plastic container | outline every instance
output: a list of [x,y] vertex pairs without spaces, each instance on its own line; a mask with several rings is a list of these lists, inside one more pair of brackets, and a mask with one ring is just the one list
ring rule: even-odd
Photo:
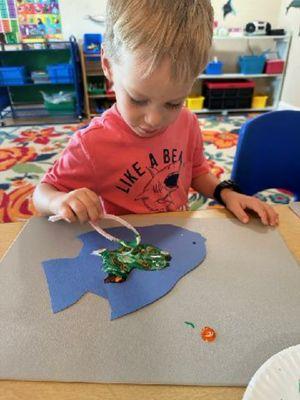
[[101,34],[90,34],[86,33],[88,34],[84,34],[83,41],[83,49],[84,53],[89,54],[100,53],[101,50],[102,36]]
[[267,74],[279,74],[283,73],[284,67],[285,64],[283,60],[277,59],[273,59],[271,60],[267,60],[265,64],[265,67],[264,72]]
[[32,71],[31,74],[31,78],[34,83],[37,84],[50,83],[48,74],[44,71]]
[[269,96],[260,96],[256,95],[258,96],[253,96],[252,103],[252,108],[256,109],[265,108],[267,103],[268,97]]
[[52,94],[48,94],[44,92],[41,92],[43,96],[44,100],[44,105],[47,111],[51,114],[59,115],[64,114],[71,114],[75,112],[75,108],[76,104],[75,100],[74,93],[70,92],[64,92],[60,91],[62,92]]
[[219,75],[223,73],[223,63],[219,61],[213,61],[208,63],[205,70],[205,74],[214,75]]
[[49,77],[51,83],[73,83],[74,81],[74,72],[73,67],[70,63],[66,63],[64,64],[51,64],[47,66],[47,70]]
[[263,73],[266,57],[263,55],[258,56],[256,55],[246,55],[244,56],[240,56],[239,59],[238,64],[239,62],[240,73],[247,74],[259,74]]
[[9,86],[18,85],[22,85],[26,83],[26,70],[25,66],[17,66],[13,67],[1,67],[0,70],[0,84],[3,85],[11,85]]
[[217,82],[215,81],[205,81],[203,85],[203,94],[205,98],[204,106],[209,109],[234,109],[251,108],[252,99],[255,85],[254,81],[248,80],[243,80],[225,81],[221,80]]
[[186,101],[186,107],[187,107],[191,110],[195,111],[196,110],[201,110],[203,107],[204,102],[204,98],[203,96],[199,96],[197,97],[188,97]]

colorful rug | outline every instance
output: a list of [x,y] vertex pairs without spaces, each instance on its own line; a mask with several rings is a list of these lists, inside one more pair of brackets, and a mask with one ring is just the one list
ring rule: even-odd
[[[34,188],[43,175],[58,157],[67,144],[70,137],[76,129],[76,125],[67,126],[63,125],[45,127],[7,128],[0,130],[0,222],[14,222],[28,219],[35,213],[31,198]],[[213,173],[221,179],[229,178],[232,166],[238,138],[238,132],[242,124],[246,121],[248,117],[220,117],[213,116],[199,120],[203,133],[205,144],[205,153],[211,166]],[[191,191],[189,201],[191,210],[197,210],[205,208],[220,207],[212,200],[208,200],[201,195]],[[272,190],[258,194],[262,200],[272,203],[288,203],[291,197],[288,193]]]

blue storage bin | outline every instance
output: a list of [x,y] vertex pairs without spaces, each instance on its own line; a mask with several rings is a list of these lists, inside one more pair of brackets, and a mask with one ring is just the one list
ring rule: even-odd
[[[83,49],[84,53],[92,54],[96,53],[100,53],[101,50],[102,36],[101,34],[84,34]],[[93,44],[94,46],[95,44],[95,48],[91,49],[89,49],[89,46]]]
[[244,74],[259,74],[263,73],[266,57],[263,55],[258,55],[260,56],[254,55],[246,55],[244,56],[240,56],[239,58],[239,62],[240,72]]
[[64,64],[52,64],[47,66],[47,70],[49,77],[51,83],[73,83],[74,81],[74,73],[73,66],[70,64],[66,63]]
[[22,85],[26,83],[26,70],[25,66],[17,66],[15,67],[0,67],[0,84],[3,85],[11,85],[9,86],[18,85]]
[[223,63],[219,61],[212,61],[207,64],[205,71],[206,74],[213,75],[218,75],[223,73]]

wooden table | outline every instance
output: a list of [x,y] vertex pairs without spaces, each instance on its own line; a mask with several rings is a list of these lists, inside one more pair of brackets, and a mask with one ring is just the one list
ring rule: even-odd
[[[241,400],[244,392],[246,388],[230,387],[210,387],[188,386],[140,385],[71,383],[39,382],[0,381],[0,400],[24,399],[33,400],[37,399],[46,400],[76,400],[80,399],[89,400],[155,400],[159,399],[168,400]],[[279,231],[283,237],[289,248],[300,263],[300,219],[286,206],[277,206],[276,208],[280,215],[280,220]],[[0,259],[2,257],[17,236],[25,223],[10,223],[6,224],[0,224]],[[208,210],[184,214],[193,218],[210,218],[223,217],[227,218],[232,216],[226,210],[220,209]],[[159,218],[159,215],[154,217]]]

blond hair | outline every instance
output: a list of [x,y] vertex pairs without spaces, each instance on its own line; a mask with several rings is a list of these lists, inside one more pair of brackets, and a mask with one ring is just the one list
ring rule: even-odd
[[134,52],[143,58],[140,60],[147,63],[146,75],[150,74],[165,58],[169,59],[171,64],[171,74],[173,79],[187,80],[196,78],[205,66],[207,62],[212,40],[213,22],[213,10],[209,0],[108,0],[106,15],[106,31],[104,41],[104,47],[107,55],[115,64],[120,62],[123,49]]

